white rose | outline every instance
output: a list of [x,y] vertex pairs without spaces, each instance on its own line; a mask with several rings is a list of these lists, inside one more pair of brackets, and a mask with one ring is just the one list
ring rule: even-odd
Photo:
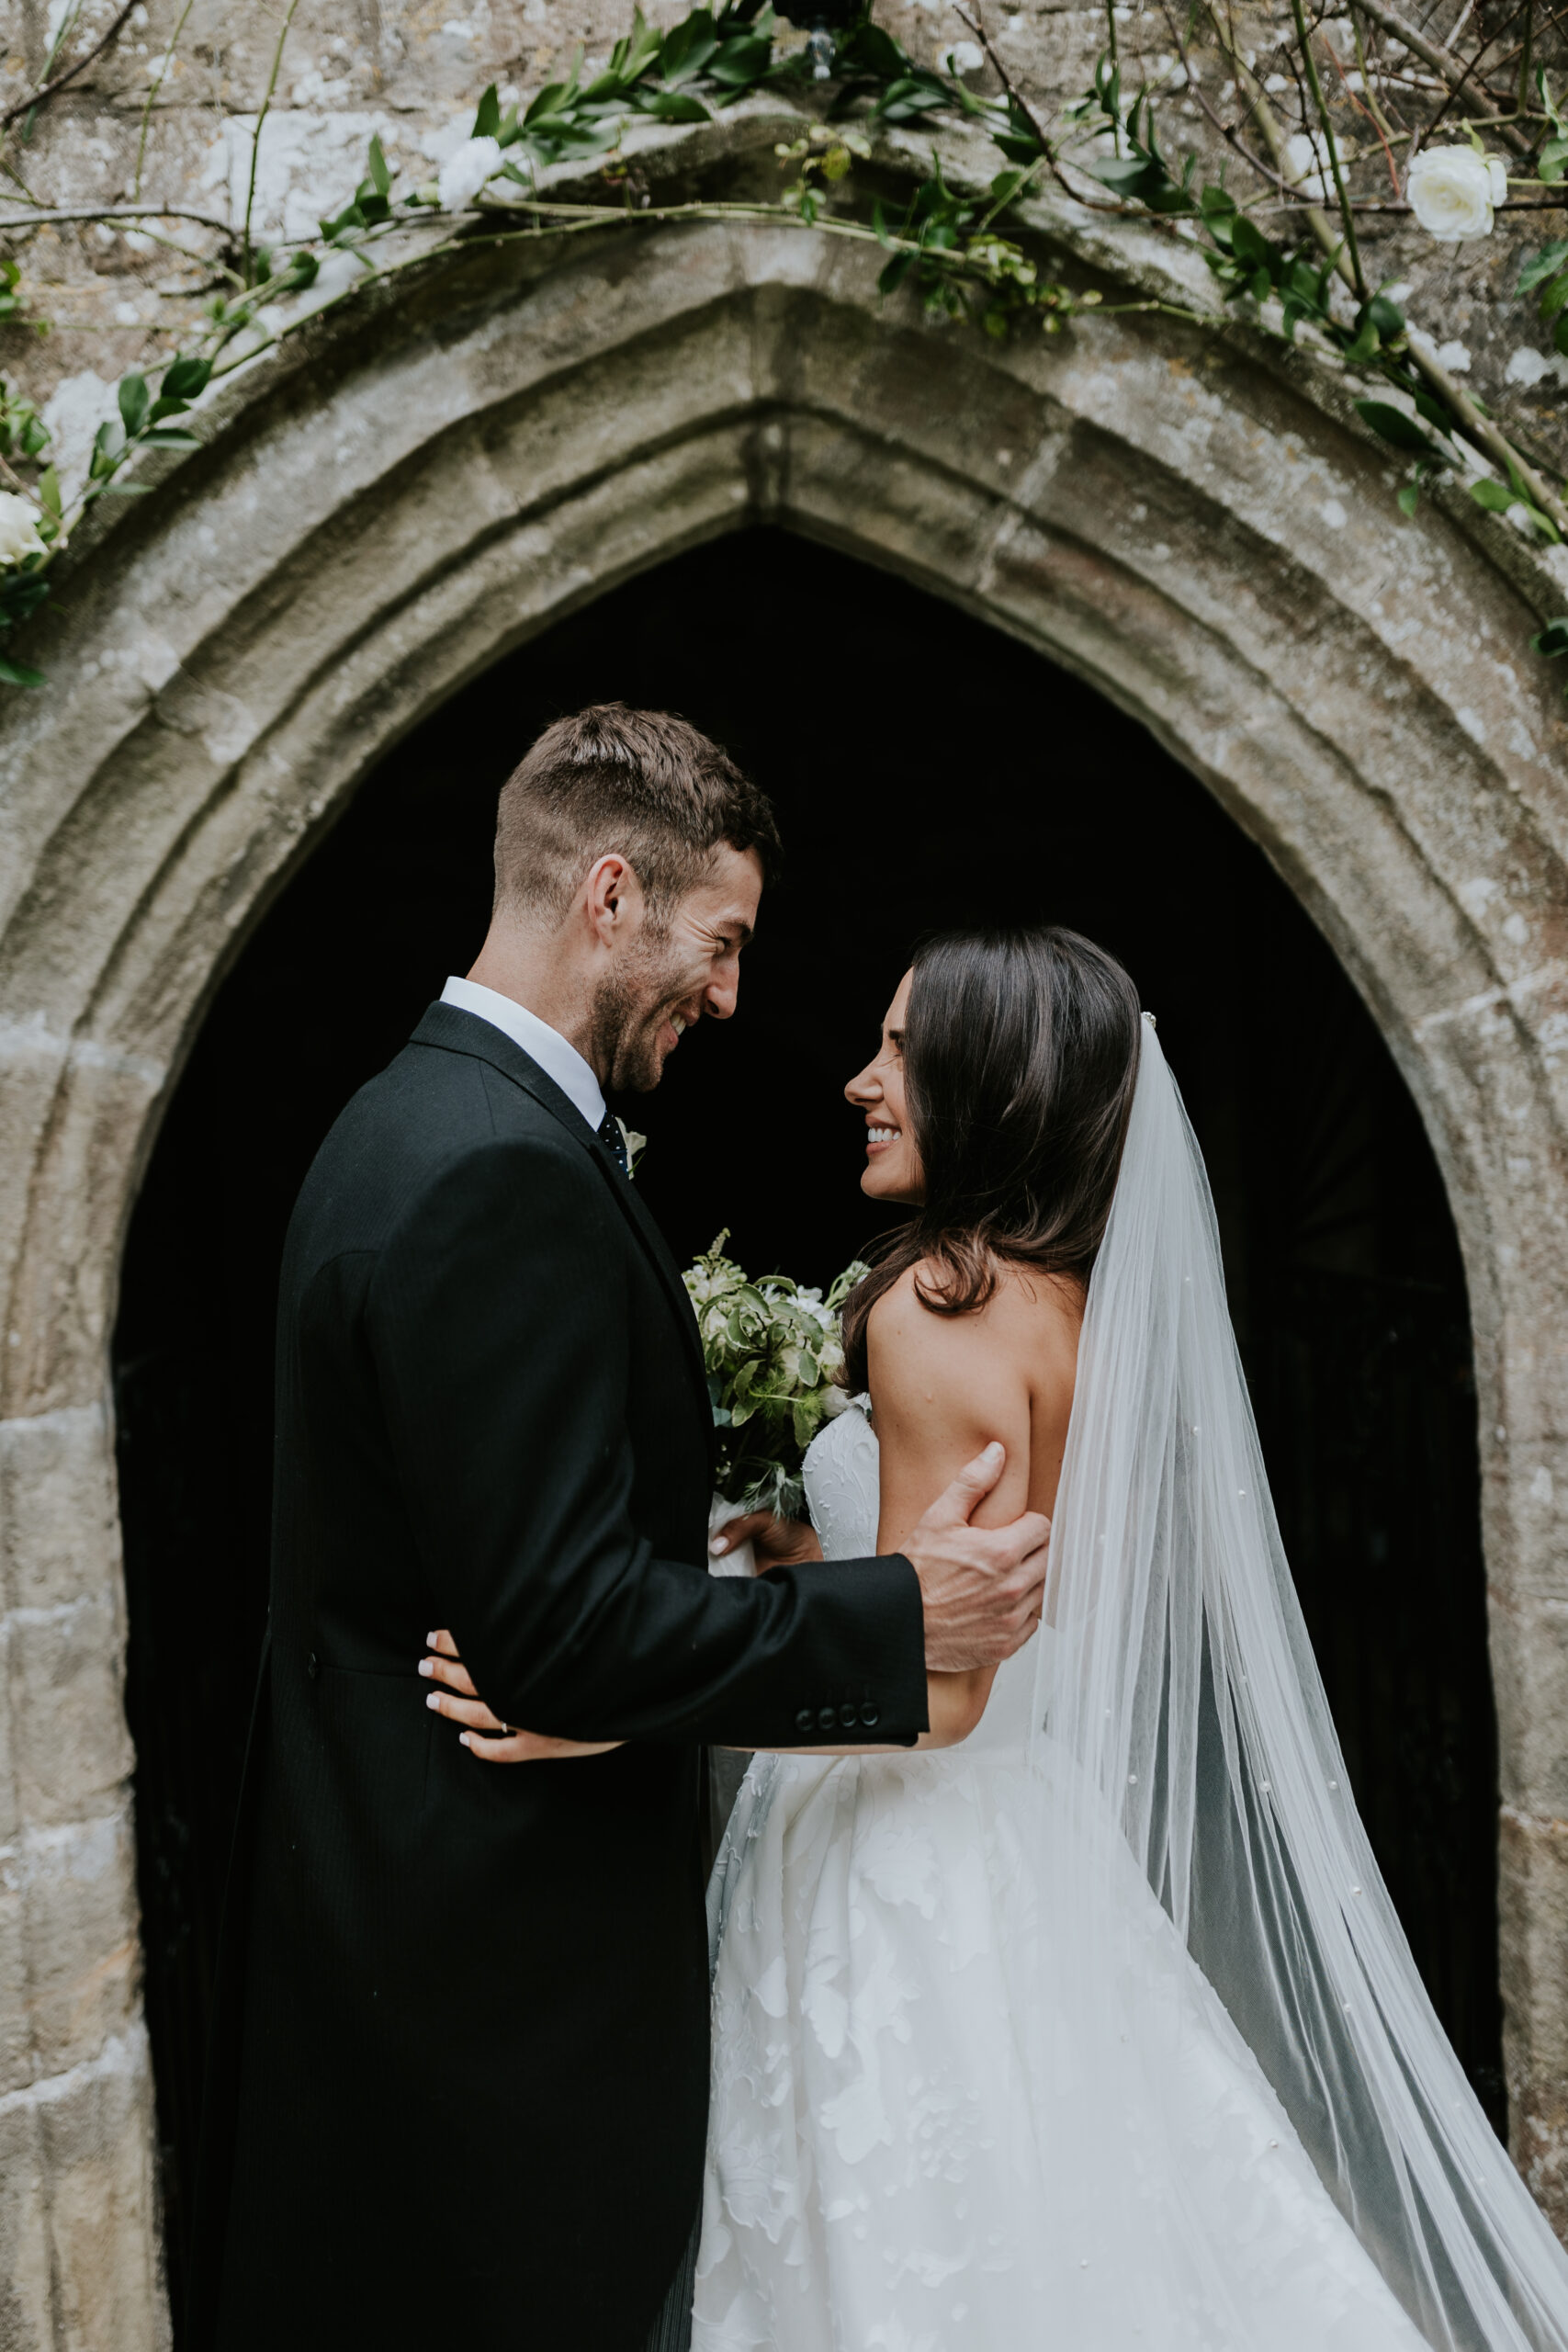
[[17,565],[26,558],[43,551],[44,543],[38,535],[36,511],[27,500],[16,493],[0,492],[0,565]]
[[979,71],[985,62],[983,51],[974,41],[960,40],[942,49],[939,53],[939,65],[952,75],[964,76]]
[[468,205],[500,167],[502,153],[494,137],[470,138],[450,156],[441,168],[438,183],[440,203],[446,211],[458,210]]
[[1457,242],[1490,235],[1494,226],[1494,208],[1506,199],[1506,173],[1501,162],[1483,156],[1466,144],[1423,149],[1408,170],[1406,194],[1418,224],[1439,242]]

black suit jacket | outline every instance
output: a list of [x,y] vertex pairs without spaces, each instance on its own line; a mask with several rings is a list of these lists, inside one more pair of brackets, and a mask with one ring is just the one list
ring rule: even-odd
[[[280,1289],[272,1611],[226,1940],[194,2267],[193,2344],[227,2352],[339,2352],[346,2340],[390,2352],[489,2338],[550,2352],[636,2352],[678,2260],[698,2204],[707,2088],[707,1978],[700,1848],[701,1740],[805,1744],[834,1719],[907,1741],[926,1724],[921,1608],[913,1569],[900,1558],[716,1580],[705,1571],[712,1425],[695,1325],[675,1266],[633,1187],[563,1093],[505,1035],[463,1010],[434,1005],[399,1059],[355,1097],[323,1144],[291,1220]],[[602,1758],[491,1768],[463,1751],[415,1670],[427,1631],[446,1623],[495,1711],[535,1729],[631,1742]]]

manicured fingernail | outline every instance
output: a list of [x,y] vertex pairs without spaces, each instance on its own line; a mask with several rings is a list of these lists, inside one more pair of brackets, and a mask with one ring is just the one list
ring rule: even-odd
[[1002,1451],[999,1442],[990,1442],[985,1450],[985,1458],[988,1460],[1000,1454]]
[[427,1678],[433,1675],[434,1671],[434,1660],[429,1657],[420,1659],[417,1669],[420,1675]]
[[459,1744],[468,1748],[471,1746],[469,1735],[465,1732],[459,1735]]
[[438,1638],[438,1632],[433,1631],[426,1634],[427,1646],[434,1648],[436,1645]]
[[427,1693],[426,1704],[428,1709],[439,1711],[441,1702],[439,1692]]
[[710,1556],[720,1556],[729,1549],[729,1539],[721,1535],[711,1538],[709,1545]]

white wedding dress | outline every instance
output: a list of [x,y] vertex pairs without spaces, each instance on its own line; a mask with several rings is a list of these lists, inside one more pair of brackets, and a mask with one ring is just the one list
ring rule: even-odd
[[[856,1758],[759,1757],[747,1773],[709,1889],[715,1969],[711,2116],[693,2352],[1568,2352],[1568,2262],[1492,2130],[1433,2011],[1359,1819],[1284,1554],[1227,1308],[1217,1231],[1202,1160],[1148,1015],[1110,1222],[1089,1283],[1049,1555],[1047,1634],[999,1670],[982,1724],[956,1749]],[[863,1412],[845,1411],[807,1456],[807,1498],[829,1560],[872,1554],[879,1523],[877,1443]]]
[[[1049,2104],[1037,2105],[1023,2052],[1043,2023],[1027,2012],[1051,1929],[1032,1902],[1025,1762],[1039,1662],[1033,1645],[999,1669],[981,1726],[958,1748],[861,1758],[758,1757],[743,1782],[709,1893],[716,1940],[712,2105],[693,2352],[1421,2352],[1421,2337],[1322,2186],[1269,2086],[1127,1851],[1111,1872],[1120,1978],[1108,2007],[1115,2047],[1061,2046],[1048,2052]],[[828,1559],[866,1556],[877,1548],[877,1442],[862,1410],[852,1407],[819,1433],[806,1460],[807,1500]]]

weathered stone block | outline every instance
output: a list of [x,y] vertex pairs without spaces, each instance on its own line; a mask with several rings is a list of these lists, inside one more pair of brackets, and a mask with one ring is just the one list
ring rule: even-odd
[[0,1421],[0,1613],[25,1611],[37,1615],[111,1593],[118,1577],[118,1509],[107,1414],[100,1403]]
[[18,1855],[29,2036],[36,2073],[46,2075],[66,2070],[97,2051],[108,2038],[124,2033],[137,2014],[141,1966],[131,1826],[128,1808],[92,1820],[26,1834]]
[[162,2352],[169,2335],[158,2260],[152,2149],[148,2130],[151,2087],[145,2034],[137,2028],[109,2041],[87,2063],[0,2098],[0,2352]]

